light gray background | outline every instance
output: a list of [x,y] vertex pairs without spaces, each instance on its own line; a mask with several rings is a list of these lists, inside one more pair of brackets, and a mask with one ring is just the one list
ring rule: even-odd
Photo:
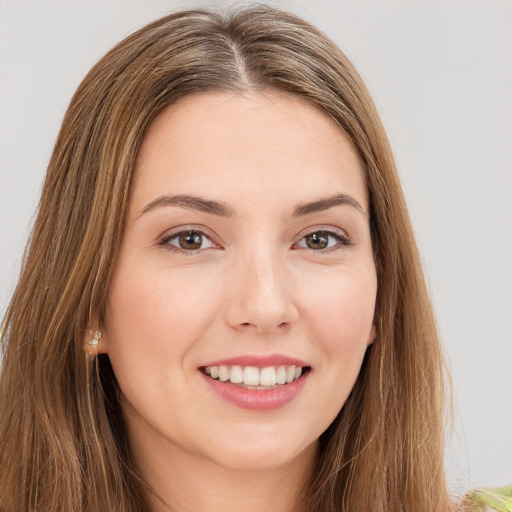
[[[447,462],[450,486],[457,494],[475,486],[512,483],[512,171],[512,69],[512,2],[504,0],[298,1],[273,2],[294,11],[316,24],[335,40],[361,72],[373,94],[393,144],[421,248],[453,378],[455,397],[453,430],[448,432]],[[40,191],[43,175],[67,104],[83,75],[111,46],[140,26],[179,7],[200,5],[204,2],[145,0],[92,1],[0,0],[0,315],[5,310],[19,270],[19,262]]]

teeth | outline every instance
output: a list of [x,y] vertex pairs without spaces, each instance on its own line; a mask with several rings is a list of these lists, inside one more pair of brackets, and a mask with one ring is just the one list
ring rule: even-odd
[[302,368],[293,365],[287,366],[283,366],[259,368],[250,366],[244,367],[238,365],[228,366],[213,366],[204,368],[205,373],[213,378],[223,382],[229,381],[234,384],[242,384],[246,386],[258,386],[271,387],[293,382],[299,378],[302,374]]
[[240,383],[243,381],[242,370],[242,366],[238,366],[234,365],[236,366],[232,366],[229,374],[230,376],[229,380],[233,383]]
[[257,386],[260,385],[260,373],[258,368],[249,366],[244,368],[243,373],[243,383],[247,385]]
[[230,379],[230,373],[227,367],[225,366],[220,366],[219,369],[219,377],[218,377],[221,382],[224,382]]
[[286,376],[287,370],[286,372],[286,367],[282,366],[279,366],[277,371],[276,374],[276,383],[279,384],[284,384],[288,381],[286,381]]
[[260,380],[260,385],[265,386],[274,386],[276,383],[276,372],[274,367],[269,367],[261,369]]

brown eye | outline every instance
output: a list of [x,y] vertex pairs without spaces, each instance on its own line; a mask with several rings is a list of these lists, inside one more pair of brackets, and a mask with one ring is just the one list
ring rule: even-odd
[[184,253],[189,253],[193,254],[197,251],[202,251],[200,250],[216,247],[207,235],[200,231],[194,230],[185,230],[163,237],[159,244],[160,245],[168,249]]
[[328,247],[329,243],[329,234],[325,232],[316,232],[308,235],[304,237],[305,241],[307,247],[311,249],[324,249]]
[[190,231],[185,233],[180,234],[177,238],[178,242],[180,248],[188,250],[196,250],[201,248],[203,236],[197,232]]
[[318,252],[345,247],[350,247],[352,244],[348,237],[342,232],[335,231],[319,230],[310,233],[304,236],[294,247],[310,249]]

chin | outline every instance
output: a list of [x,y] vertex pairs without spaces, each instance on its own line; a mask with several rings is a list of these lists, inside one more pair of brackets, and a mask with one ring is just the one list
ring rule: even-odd
[[214,462],[228,469],[251,472],[276,470],[294,463],[297,459],[308,458],[315,459],[317,454],[318,438],[312,442],[306,443],[302,440],[295,442],[289,437],[278,435],[261,438],[258,442],[254,436],[249,436],[240,443],[234,443],[228,439],[225,446],[221,442],[217,447],[222,450],[211,457]]

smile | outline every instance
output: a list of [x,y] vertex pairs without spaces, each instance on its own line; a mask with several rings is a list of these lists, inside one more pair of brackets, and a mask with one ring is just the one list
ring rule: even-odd
[[229,365],[221,365],[219,366],[208,366],[203,368],[204,373],[213,379],[223,382],[229,382],[248,389],[268,389],[274,387],[291,383],[299,379],[302,374],[303,368],[299,366],[291,365],[287,365],[271,366],[260,368],[253,366]]
[[312,369],[307,363],[287,356],[273,355],[271,356],[245,356],[215,361],[198,368],[208,388],[222,401],[242,409],[251,410],[255,412],[269,412],[283,407],[293,401],[299,396],[307,381]]

